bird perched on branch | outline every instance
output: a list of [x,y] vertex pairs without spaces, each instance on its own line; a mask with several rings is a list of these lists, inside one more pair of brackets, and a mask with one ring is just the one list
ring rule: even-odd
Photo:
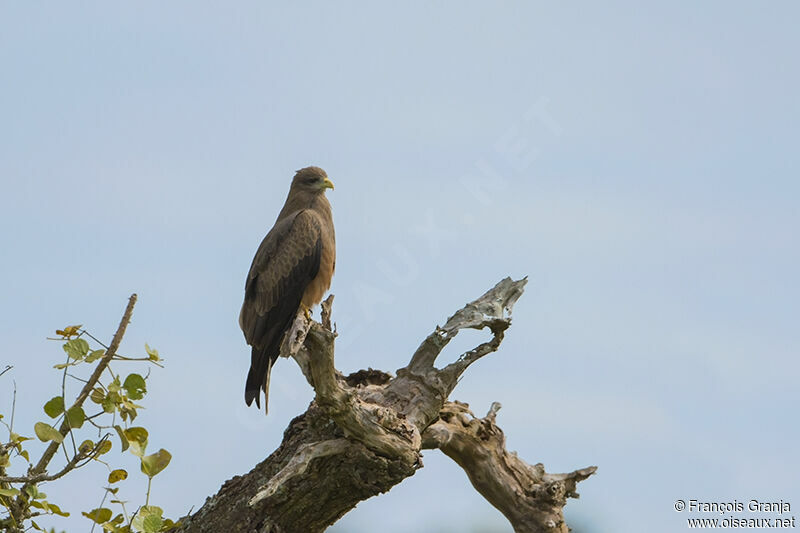
[[246,280],[244,301],[240,312],[239,323],[248,344],[252,347],[251,364],[245,385],[245,400],[248,406],[254,401],[260,408],[260,389],[264,390],[265,412],[268,412],[268,397],[271,368],[278,358],[283,337],[301,307],[308,317],[311,307],[319,303],[330,285],[335,266],[335,236],[330,204],[324,192],[335,187],[323,169],[312,166],[297,171],[292,181],[287,199],[273,226],[261,243],[255,255]]

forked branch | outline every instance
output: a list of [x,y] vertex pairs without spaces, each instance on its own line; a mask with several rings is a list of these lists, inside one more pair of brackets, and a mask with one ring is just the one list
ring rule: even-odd
[[566,474],[547,474],[542,464],[530,465],[518,457],[516,453],[506,451],[504,433],[496,424],[496,415],[501,405],[495,401],[486,417],[476,418],[465,403],[448,401],[442,410],[440,419],[428,427],[423,434],[423,448],[438,448],[462,467],[476,490],[488,501],[505,515],[517,533],[530,533],[549,532],[568,533],[569,529],[564,521],[562,510],[568,497],[577,498],[576,484],[596,472],[596,467],[589,467]]
[[[204,531],[309,533],[322,532],[359,502],[390,489],[421,467],[420,450],[438,448],[461,465],[477,490],[507,517],[517,533],[548,532],[567,533],[562,511],[568,497],[577,497],[576,484],[595,472],[594,466],[566,474],[547,474],[541,464],[532,466],[505,449],[505,439],[495,420],[498,403],[484,419],[476,419],[464,404],[447,400],[463,372],[477,359],[497,350],[511,324],[512,308],[523,292],[527,280],[505,279],[458,311],[423,341],[406,367],[398,370],[396,377],[377,370],[362,370],[345,378],[334,367],[334,334],[330,320],[332,297],[323,303],[322,325],[299,314],[283,343],[281,355],[294,358],[317,395],[306,412],[291,422],[280,448],[246,475],[232,478],[194,515],[183,518],[177,531]],[[466,328],[490,330],[492,337],[441,369],[435,367],[436,358],[459,331]]]

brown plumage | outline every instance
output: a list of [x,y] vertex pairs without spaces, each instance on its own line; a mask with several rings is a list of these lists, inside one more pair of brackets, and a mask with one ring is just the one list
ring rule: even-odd
[[265,391],[265,412],[268,408],[269,381],[271,369],[279,354],[281,342],[301,306],[306,310],[320,302],[330,285],[335,266],[335,236],[330,205],[324,193],[327,188],[333,189],[333,184],[321,168],[312,166],[298,170],[293,179],[287,199],[273,227],[262,241],[256,253],[246,280],[244,301],[240,312],[239,323],[248,344],[252,347],[250,367],[246,382],[245,401],[249,407],[254,399],[260,408],[260,389]]

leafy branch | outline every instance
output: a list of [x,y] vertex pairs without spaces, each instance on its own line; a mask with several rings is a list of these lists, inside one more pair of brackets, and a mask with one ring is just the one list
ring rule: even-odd
[[[95,461],[105,465],[109,472],[100,507],[81,514],[106,531],[120,533],[168,531],[175,523],[162,517],[163,510],[150,504],[152,479],[167,467],[172,455],[164,449],[149,455],[145,455],[149,434],[144,427],[131,425],[142,406],[136,403],[146,395],[148,372],[144,377],[137,373],[128,374],[124,379],[111,368],[111,362],[144,362],[162,367],[162,360],[157,351],[145,345],[146,357],[119,356],[118,351],[131,317],[137,298],[135,294],[130,297],[118,328],[107,347],[79,324],[55,331],[60,337],[52,340],[64,341],[65,362],[53,366],[62,372],[61,391],[43,405],[44,413],[55,422],[35,422],[33,429],[38,440],[49,444],[34,465],[24,442],[34,440],[12,431],[15,405],[12,405],[12,424],[6,424],[1,413],[0,422],[7,427],[9,435],[7,442],[0,441],[0,508],[5,508],[7,516],[0,515],[0,530],[15,533],[21,533],[31,528],[46,531],[32,519],[42,515],[70,516],[51,501],[39,489],[42,484],[59,480],[74,470]],[[139,459],[140,469],[149,479],[144,503],[131,517],[117,494],[120,488],[113,485],[127,479],[129,473],[125,469],[113,467],[100,457],[112,450],[112,435],[118,436],[122,452],[129,451]],[[67,377],[80,382],[84,385],[70,404],[67,400]],[[98,431],[95,439],[76,440],[77,432],[87,424]],[[53,474],[47,473],[58,451],[63,451],[65,462],[62,468]],[[24,474],[11,475],[6,473],[21,459],[28,463]],[[93,366],[91,374],[86,380],[69,371]],[[120,505],[122,512],[116,514],[104,505],[110,495],[110,504]],[[93,350],[87,338],[102,347]],[[11,369],[10,365],[0,372],[0,377]],[[98,411],[89,415],[93,404]]]

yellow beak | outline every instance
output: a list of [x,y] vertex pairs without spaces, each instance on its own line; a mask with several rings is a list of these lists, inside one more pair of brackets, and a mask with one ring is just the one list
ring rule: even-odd
[[333,190],[334,189],[334,185],[332,181],[328,178],[326,177],[323,182],[323,188],[329,188]]

